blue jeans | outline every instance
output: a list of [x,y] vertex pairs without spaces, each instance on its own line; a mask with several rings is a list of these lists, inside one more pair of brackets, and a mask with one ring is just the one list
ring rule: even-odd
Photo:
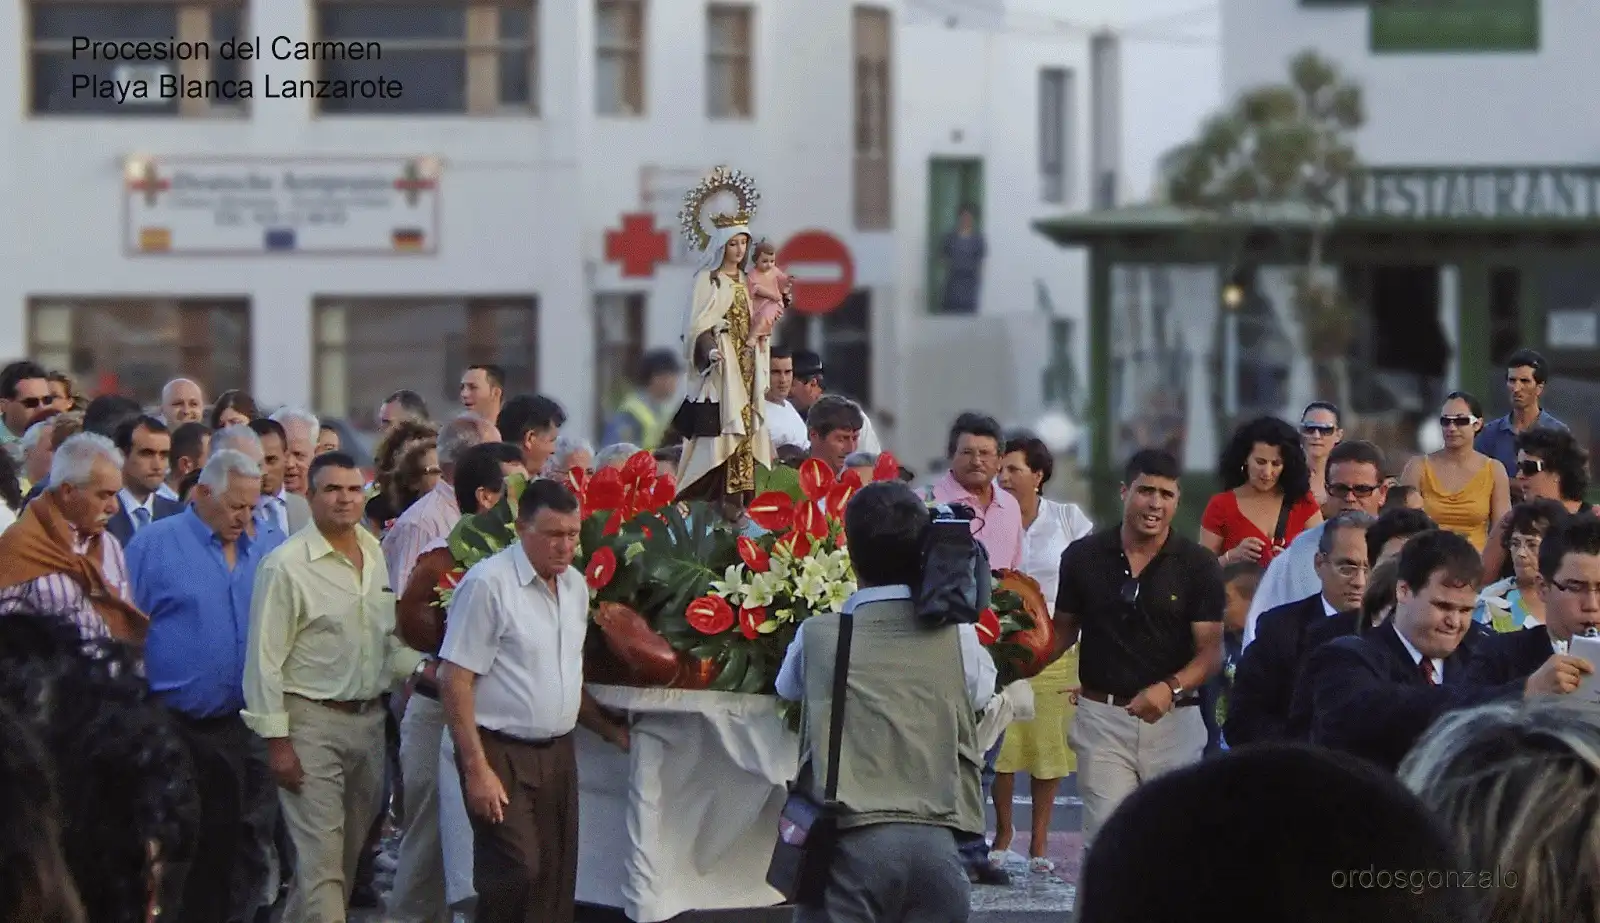
[[[989,845],[985,834],[957,833],[957,840],[963,864],[970,868],[988,866]],[[981,775],[982,783],[983,801],[986,805],[990,801],[993,782],[996,776],[995,762],[1004,740],[1004,731],[994,746],[985,755],[985,760]]]

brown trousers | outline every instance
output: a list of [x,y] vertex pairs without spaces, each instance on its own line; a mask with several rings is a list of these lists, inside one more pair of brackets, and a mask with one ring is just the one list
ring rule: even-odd
[[573,923],[577,874],[579,794],[573,736],[569,734],[545,743],[525,743],[482,728],[478,729],[489,766],[499,778],[509,798],[502,823],[495,824],[471,815],[474,838],[474,885],[478,896],[475,923]]

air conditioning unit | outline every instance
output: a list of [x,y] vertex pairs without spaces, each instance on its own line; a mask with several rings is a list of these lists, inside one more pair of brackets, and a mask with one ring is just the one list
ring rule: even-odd
[[168,65],[140,63],[118,65],[113,71],[112,77],[119,85],[126,86],[136,83],[142,83],[146,86],[144,97],[135,96],[130,90],[124,104],[131,105],[156,106],[164,105],[165,101],[160,94],[161,80],[173,73]]

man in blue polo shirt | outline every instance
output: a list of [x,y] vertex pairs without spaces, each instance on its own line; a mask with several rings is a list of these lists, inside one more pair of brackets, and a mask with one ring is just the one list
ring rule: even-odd
[[1477,451],[1500,461],[1514,484],[1516,476],[1517,452],[1516,436],[1533,427],[1545,427],[1566,430],[1566,425],[1541,408],[1541,400],[1547,379],[1548,367],[1546,359],[1538,352],[1528,349],[1514,351],[1505,361],[1506,382],[1511,408],[1507,415],[1486,423],[1476,438],[1474,447]]
[[281,531],[262,529],[253,539],[247,529],[260,496],[262,471],[255,461],[236,449],[214,451],[202,470],[188,509],[138,530],[125,555],[136,604],[152,618],[145,653],[149,686],[171,713],[191,750],[202,813],[199,840],[188,869],[173,869],[170,899],[179,900],[178,921],[251,923],[264,897],[277,805],[277,789],[268,767],[265,743],[240,718],[252,588],[258,564],[285,539]]

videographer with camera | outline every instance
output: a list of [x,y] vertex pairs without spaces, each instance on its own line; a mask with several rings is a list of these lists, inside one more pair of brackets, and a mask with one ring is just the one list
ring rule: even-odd
[[803,703],[800,771],[785,809],[770,880],[797,902],[799,923],[917,919],[929,923],[968,919],[970,881],[958,855],[956,835],[982,833],[985,824],[980,779],[983,756],[978,740],[976,714],[993,697],[997,672],[963,611],[942,619],[927,611],[923,564],[931,517],[923,498],[900,482],[878,482],[864,487],[849,503],[844,516],[849,553],[859,586],[838,614],[819,614],[805,621],[788,649],[776,683],[779,696]]

